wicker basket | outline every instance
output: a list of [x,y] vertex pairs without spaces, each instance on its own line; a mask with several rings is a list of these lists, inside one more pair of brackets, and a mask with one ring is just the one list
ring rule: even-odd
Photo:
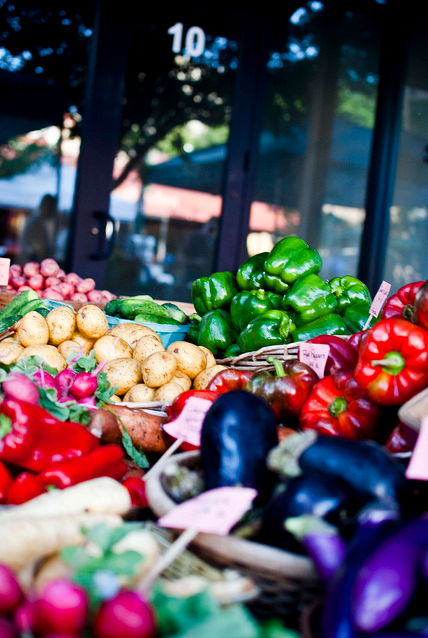
[[[298,359],[300,346],[303,342],[302,341],[285,344],[263,347],[256,351],[243,353],[232,357],[221,359],[217,359],[218,364],[242,370],[251,370],[255,371],[262,370],[274,370],[274,366],[266,360],[270,357],[275,357],[284,362],[291,359]],[[345,340],[349,340],[349,335],[334,335]]]
[[[214,566],[236,570],[255,581],[259,594],[247,604],[258,618],[279,617],[291,627],[298,627],[302,611],[322,593],[322,587],[313,563],[307,557],[291,553],[232,535],[226,537],[200,533],[194,540],[191,546],[193,550]],[[160,517],[173,508],[176,504],[163,488],[162,473],[173,470],[175,465],[193,469],[200,468],[200,455],[198,451],[182,453],[172,456],[159,472],[152,472],[146,482],[146,492],[150,507],[155,516]]]

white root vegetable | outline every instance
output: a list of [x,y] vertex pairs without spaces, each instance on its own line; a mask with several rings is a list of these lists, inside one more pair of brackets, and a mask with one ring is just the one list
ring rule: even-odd
[[[0,529],[0,563],[7,565],[16,572],[22,570],[26,565],[58,551],[63,547],[70,545],[82,544],[85,539],[83,531],[101,523],[118,526],[122,523],[122,518],[118,515],[104,515],[85,513],[80,514],[42,516],[31,518],[11,518],[2,522]],[[19,510],[20,506],[15,509]]]
[[16,507],[0,511],[0,529],[6,521],[18,519],[20,520],[53,516],[77,515],[85,512],[101,514],[111,514],[122,515],[129,511],[131,504],[131,500],[128,490],[117,481],[109,477],[102,477],[82,482],[62,490],[55,490],[44,493]]

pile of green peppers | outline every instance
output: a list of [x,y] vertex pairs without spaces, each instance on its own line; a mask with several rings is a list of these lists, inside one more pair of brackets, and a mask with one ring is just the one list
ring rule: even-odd
[[260,253],[246,260],[234,274],[228,271],[218,272],[196,279],[193,283],[191,292],[195,313],[191,317],[188,338],[191,342],[209,348],[217,359],[226,358],[268,346],[308,340],[321,334],[334,335],[350,335],[363,329],[369,316],[369,311],[372,300],[367,286],[357,278],[349,275],[326,280],[321,278],[322,260],[320,254],[299,237],[285,237],[276,243],[270,252]]

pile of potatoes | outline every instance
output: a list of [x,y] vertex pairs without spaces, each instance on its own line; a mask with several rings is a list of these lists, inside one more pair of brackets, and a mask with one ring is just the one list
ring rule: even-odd
[[60,371],[68,367],[67,359],[71,353],[88,355],[93,351],[97,363],[105,362],[103,369],[111,386],[117,388],[113,400],[119,402],[147,402],[156,401],[168,403],[184,391],[191,389],[205,389],[213,377],[225,367],[216,364],[216,360],[209,349],[184,341],[175,341],[165,348],[158,333],[147,326],[131,322],[118,324],[110,329],[105,313],[96,305],[88,304],[76,311],[67,305],[59,306],[52,310],[44,317],[36,311],[30,311],[18,322],[15,334],[0,342],[0,360],[7,365],[27,356],[40,356],[46,364]]

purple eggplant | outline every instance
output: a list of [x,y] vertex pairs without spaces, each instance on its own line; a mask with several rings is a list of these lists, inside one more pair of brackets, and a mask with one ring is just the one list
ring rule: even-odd
[[325,590],[325,596],[321,612],[320,623],[320,635],[324,638],[357,638],[357,633],[351,619],[352,589],[355,578],[361,566],[380,543],[397,529],[401,521],[401,511],[396,507],[388,507],[381,503],[371,503],[370,505],[362,509],[358,517],[356,528],[348,544],[348,548],[342,563],[333,575]]
[[312,515],[304,515],[290,518],[285,521],[285,528],[301,542],[308,555],[312,560],[322,580],[325,584],[329,583],[333,575],[342,563],[345,557],[347,549],[347,544],[341,535],[337,527],[329,523],[320,517]]
[[403,525],[379,545],[364,562],[355,579],[352,596],[352,620],[356,629],[366,633],[378,631],[387,627],[404,612],[415,594],[418,585],[422,554],[428,546],[428,514],[424,514]]

